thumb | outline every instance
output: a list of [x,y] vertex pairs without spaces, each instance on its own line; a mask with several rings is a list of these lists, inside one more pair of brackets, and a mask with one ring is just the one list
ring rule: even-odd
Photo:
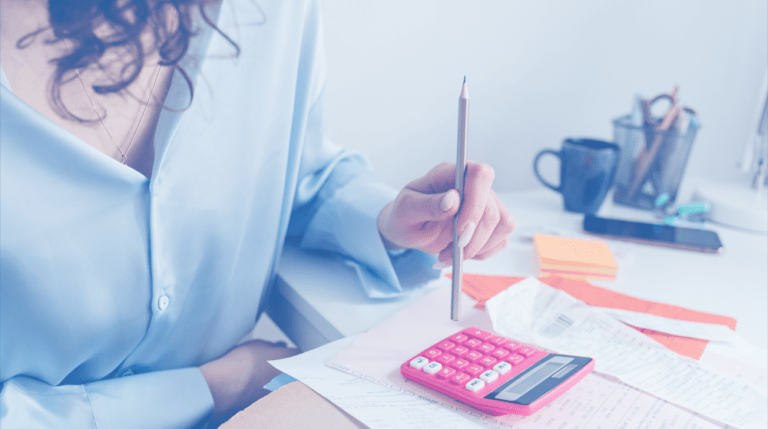
[[420,221],[440,221],[451,218],[458,211],[460,203],[458,192],[452,189],[442,193],[432,194],[424,194],[416,192],[410,203],[414,205],[407,210],[412,214],[412,219]]

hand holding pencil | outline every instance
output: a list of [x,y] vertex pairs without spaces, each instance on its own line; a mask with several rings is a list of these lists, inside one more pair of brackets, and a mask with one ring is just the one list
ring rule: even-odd
[[386,206],[379,215],[378,222],[379,230],[388,248],[393,249],[412,248],[439,255],[439,261],[435,268],[441,269],[452,265],[453,217],[458,213],[459,245],[463,244],[464,259],[486,259],[506,247],[509,241],[508,236],[514,228],[514,220],[505,206],[499,201],[491,187],[494,173],[489,165],[468,161],[463,205],[455,188],[455,164],[448,162],[439,164],[423,176],[407,184],[399,193],[395,200]]
[[[450,162],[444,162],[431,169],[427,174],[408,183],[399,193],[395,200],[386,206],[381,212],[378,219],[378,227],[385,245],[390,249],[412,248],[439,255],[435,269],[450,267],[454,256],[454,242],[463,253],[461,260],[472,259],[486,259],[504,248],[509,242],[508,236],[514,228],[514,221],[508,209],[498,199],[491,187],[494,179],[494,169],[486,164],[466,161],[462,196],[457,189],[457,164]],[[456,214],[456,235],[458,239],[454,241],[454,218]],[[461,141],[461,124],[459,132]]]

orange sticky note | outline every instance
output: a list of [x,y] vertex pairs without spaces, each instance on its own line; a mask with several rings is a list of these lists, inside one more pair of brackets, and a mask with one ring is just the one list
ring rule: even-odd
[[598,240],[589,240],[570,238],[541,234],[535,234],[534,239],[537,256],[540,276],[557,275],[578,279],[586,279],[591,278],[611,280],[615,278],[618,266],[606,243]]

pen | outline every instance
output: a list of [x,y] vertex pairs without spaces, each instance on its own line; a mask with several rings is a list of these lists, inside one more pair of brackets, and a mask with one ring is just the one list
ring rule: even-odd
[[[455,187],[460,196],[460,204],[463,204],[464,196],[464,184],[466,168],[466,153],[468,133],[468,117],[469,97],[465,76],[460,95],[459,104],[458,136]],[[451,319],[454,321],[459,321],[460,305],[459,299],[462,287],[462,278],[463,248],[459,247],[458,220],[460,209],[454,217],[453,250],[452,279]]]

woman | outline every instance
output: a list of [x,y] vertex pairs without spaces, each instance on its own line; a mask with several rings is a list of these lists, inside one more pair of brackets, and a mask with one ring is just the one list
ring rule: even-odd
[[[126,0],[122,1],[2,0],[0,18],[2,79],[0,117],[0,427],[57,427],[140,428],[201,427],[245,407],[264,393],[261,387],[276,373],[265,361],[296,353],[284,347],[260,341],[236,345],[260,315],[285,239],[299,242],[303,247],[330,251],[356,264],[361,283],[370,297],[387,297],[401,293],[396,266],[420,267],[435,276],[451,260],[452,218],[461,204],[453,185],[454,165],[441,164],[396,194],[374,175],[360,156],[340,149],[323,137],[322,114],[324,70],[317,1],[240,1]],[[490,188],[494,172],[486,165],[470,163],[458,227],[467,258],[483,259],[505,247],[514,222]]]

